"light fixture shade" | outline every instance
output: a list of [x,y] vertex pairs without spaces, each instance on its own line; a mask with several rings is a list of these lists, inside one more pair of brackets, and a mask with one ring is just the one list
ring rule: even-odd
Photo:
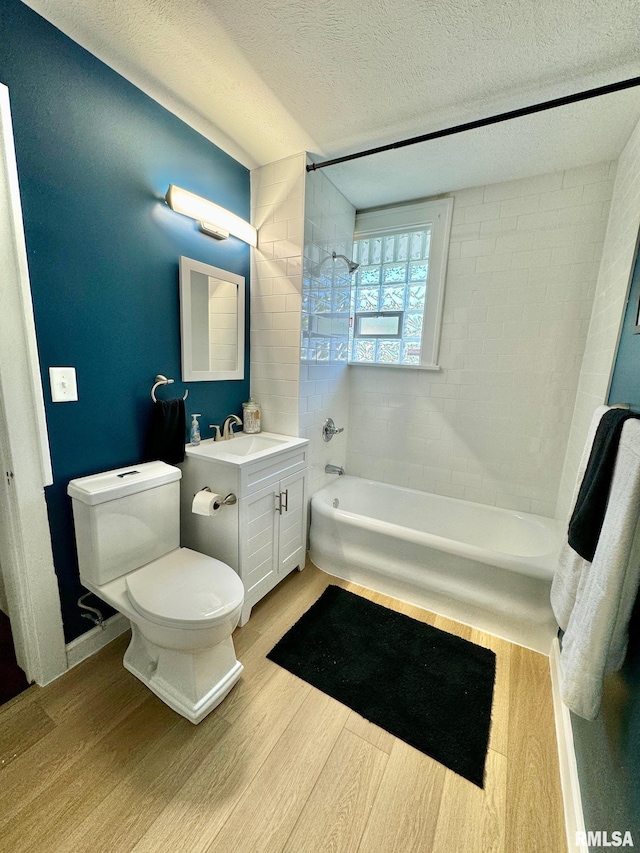
[[228,232],[252,246],[257,246],[257,231],[252,225],[233,213],[218,205],[193,193],[171,184],[164,198],[171,209],[201,222],[207,223],[217,232]]

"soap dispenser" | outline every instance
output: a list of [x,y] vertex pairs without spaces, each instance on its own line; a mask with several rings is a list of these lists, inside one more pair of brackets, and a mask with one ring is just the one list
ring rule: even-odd
[[201,413],[191,414],[192,420],[190,432],[190,443],[195,446],[199,445],[201,441],[201,437],[199,424],[197,419],[201,417]]

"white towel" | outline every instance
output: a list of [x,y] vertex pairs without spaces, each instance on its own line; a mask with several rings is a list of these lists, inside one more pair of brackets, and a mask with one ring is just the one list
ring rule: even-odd
[[[551,591],[551,604],[558,625],[565,631],[567,627],[571,613],[574,607],[581,575],[585,567],[591,565],[578,555],[565,541],[559,556],[559,563],[554,576]],[[603,415],[610,409],[606,406],[600,406],[594,412],[587,435],[576,477],[571,505],[573,511],[584,475],[586,470],[597,428]]]
[[[559,566],[552,585],[551,604],[558,623],[565,632],[562,643],[560,690],[563,701],[575,713],[587,719],[595,719],[599,710],[604,675],[622,667],[626,653],[629,621],[640,581],[640,420],[625,421],[622,431],[605,518],[592,564],[585,561],[566,544],[561,552]],[[600,407],[594,415],[579,472],[576,495],[584,472],[597,426],[607,407]]]

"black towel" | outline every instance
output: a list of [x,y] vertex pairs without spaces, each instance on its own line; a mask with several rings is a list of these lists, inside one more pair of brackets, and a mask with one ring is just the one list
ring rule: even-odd
[[160,460],[168,464],[175,464],[183,461],[185,454],[186,430],[185,408],[183,399],[174,399],[170,400],[156,400],[153,405],[146,444],[145,457],[147,461]]
[[568,538],[569,545],[585,560],[592,562],[605,516],[621,432],[625,420],[640,417],[625,409],[611,409],[604,414],[597,428],[588,462],[572,515],[569,523]]

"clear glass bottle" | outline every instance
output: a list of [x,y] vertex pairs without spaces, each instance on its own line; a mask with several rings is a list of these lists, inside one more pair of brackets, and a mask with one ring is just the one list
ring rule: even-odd
[[250,398],[248,402],[242,404],[243,408],[243,429],[245,433],[254,434],[261,432],[261,406]]

